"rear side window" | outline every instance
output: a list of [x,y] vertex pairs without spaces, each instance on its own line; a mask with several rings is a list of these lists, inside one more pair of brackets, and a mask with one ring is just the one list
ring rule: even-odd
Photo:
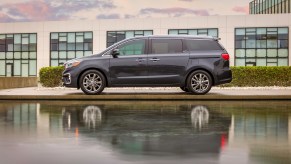
[[182,40],[178,39],[152,39],[151,48],[151,53],[154,54],[166,54],[181,53],[182,51]]
[[222,50],[222,48],[217,41],[213,40],[185,40],[186,45],[187,49],[187,50],[192,51],[198,51],[215,50]]

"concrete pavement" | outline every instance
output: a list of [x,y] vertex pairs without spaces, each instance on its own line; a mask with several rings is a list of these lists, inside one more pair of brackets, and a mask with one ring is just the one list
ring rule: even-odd
[[69,88],[65,88],[61,87],[57,88],[32,87],[28,88],[22,88],[8,89],[0,90],[0,100],[291,100],[291,87],[253,87],[245,88],[247,87],[237,88],[225,88],[213,87],[209,93],[205,95],[194,95],[181,91],[180,88],[106,88],[101,95],[86,95],[80,90]]

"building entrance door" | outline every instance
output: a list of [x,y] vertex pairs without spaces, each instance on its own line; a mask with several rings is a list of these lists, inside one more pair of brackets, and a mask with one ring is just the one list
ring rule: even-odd
[[13,64],[11,63],[7,63],[6,66],[6,76],[8,77],[12,77],[13,75]]

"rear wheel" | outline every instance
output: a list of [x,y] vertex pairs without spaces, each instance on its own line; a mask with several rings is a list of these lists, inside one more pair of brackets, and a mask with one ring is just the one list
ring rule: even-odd
[[89,70],[85,72],[81,75],[79,82],[79,84],[82,90],[85,94],[92,95],[100,94],[104,89],[106,83],[105,78],[102,73],[96,70]]
[[192,92],[194,94],[201,95],[205,94],[209,92],[212,86],[212,79],[210,75],[205,71],[201,70],[197,70],[197,71],[192,72],[189,76],[187,80],[187,87],[191,93]]

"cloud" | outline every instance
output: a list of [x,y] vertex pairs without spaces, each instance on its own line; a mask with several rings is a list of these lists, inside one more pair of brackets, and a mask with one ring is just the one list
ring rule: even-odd
[[162,14],[166,15],[179,17],[185,15],[189,14],[191,15],[202,16],[206,16],[210,15],[208,11],[206,10],[194,10],[186,8],[183,8],[175,7],[173,8],[162,8],[164,9],[158,8],[147,8],[141,9],[139,13],[142,15],[160,14]]
[[4,15],[0,18],[0,22],[6,22],[11,19],[15,21],[36,21],[57,20],[65,20],[70,19],[73,14],[80,11],[85,10],[94,9],[103,10],[116,8],[116,7],[111,0],[28,0],[30,1],[19,3],[7,3],[0,6],[0,15]]
[[249,7],[247,6],[236,6],[232,8],[232,11],[240,13],[249,14]]
[[120,19],[120,15],[118,14],[110,14],[108,15],[102,14],[98,15],[95,17],[98,19]]

